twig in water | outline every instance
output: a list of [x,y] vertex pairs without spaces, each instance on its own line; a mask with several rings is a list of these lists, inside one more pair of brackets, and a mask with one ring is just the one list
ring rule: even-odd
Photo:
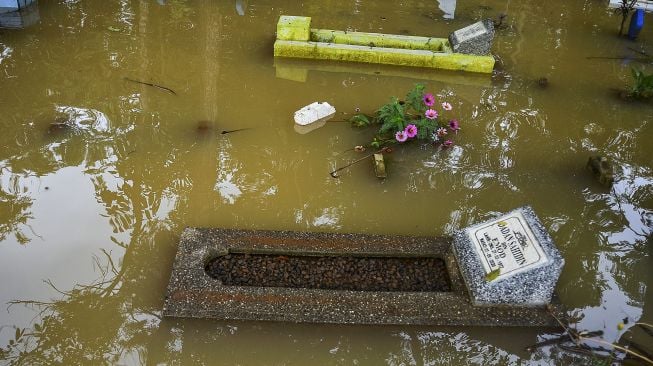
[[[642,330],[648,334],[648,335],[653,337],[653,325],[646,323],[641,322],[637,322],[636,324],[635,322],[635,326],[639,326]],[[649,329],[650,328],[652,329]]]
[[640,54],[646,56],[652,56],[646,52],[645,51],[636,49],[632,47],[628,47],[628,49],[632,51]]
[[333,178],[338,178],[337,172],[338,172],[347,168],[351,167],[351,166],[371,157],[378,153],[389,152],[391,148],[387,147],[385,147],[373,153],[372,153],[365,156],[337,169],[333,170],[330,174]]
[[[564,334],[564,335],[533,344],[533,345],[526,347],[526,351],[533,352],[535,349],[546,346],[563,343],[568,341],[572,341],[570,334]],[[588,332],[584,333],[581,333],[582,336],[587,337],[603,336],[603,331],[599,330],[597,331]]]
[[640,57],[632,58],[629,56],[587,56],[586,59],[595,59],[616,60],[629,60],[634,61],[647,62],[651,60],[651,58],[649,57]]
[[[589,352],[594,355],[592,352],[593,348],[581,345],[581,341],[586,341],[593,342],[611,347],[616,350],[618,350],[630,356],[634,356],[641,361],[645,361],[653,366],[653,360],[643,355],[616,344],[604,340],[588,337],[583,332],[579,333],[564,324],[553,312],[553,308],[549,305],[547,308],[548,313],[569,333],[571,340],[578,346],[574,349],[569,349],[570,351],[575,352],[579,350]],[[564,349],[569,347],[562,344],[557,345]]]
[[167,87],[152,83],[145,82],[125,77],[124,76],[124,80],[144,85],[153,87],[170,93],[177,96],[176,92],[171,89]]
[[569,335],[570,339],[577,345],[579,345],[579,340],[580,336],[579,335],[576,331],[569,327],[564,324],[553,312],[553,308],[550,304],[546,308],[547,311],[556,321]]
[[227,130],[223,130],[221,133],[222,135],[234,132],[246,130],[252,129],[250,128],[240,128],[242,129]]
[[559,347],[564,350],[568,352],[571,352],[581,354],[588,356],[601,358],[605,359],[612,358],[612,356],[610,355],[597,355],[593,349],[584,347],[582,346],[569,346],[561,344],[560,343]]
[[626,343],[628,347],[638,352],[648,359],[653,359],[653,355],[649,353],[646,349],[638,343],[635,342],[631,340],[627,340]]

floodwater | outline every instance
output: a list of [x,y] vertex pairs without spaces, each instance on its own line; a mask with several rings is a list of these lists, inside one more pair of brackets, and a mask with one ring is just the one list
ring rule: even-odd
[[[620,20],[603,1],[501,1],[459,2],[452,20],[435,1],[296,1],[120,0],[108,1],[44,0],[38,3],[39,22],[22,30],[0,29],[0,363],[79,365],[83,364],[332,365],[582,364],[584,360],[553,347],[530,354],[523,347],[552,336],[552,330],[390,326],[351,326],[173,319],[160,319],[164,293],[180,233],[187,226],[441,236],[525,204],[534,207],[567,261],[557,288],[561,300],[579,320],[578,329],[603,330],[609,342],[631,334],[635,321],[652,322],[653,143],[653,110],[650,104],[620,101],[610,89],[627,87],[632,67],[653,70],[634,49],[653,53],[653,26],[647,23],[637,42],[616,37]],[[492,48],[499,61],[492,77],[399,68],[304,61],[286,63],[273,59],[272,48],[277,17],[284,14],[313,16],[313,27],[404,34],[442,36],[484,17],[495,17],[508,14]],[[420,80],[441,100],[450,101],[462,127],[453,147],[443,150],[417,144],[398,148],[388,157],[388,178],[383,182],[374,177],[371,162],[357,164],[334,180],[328,172],[361,156],[348,149],[368,142],[373,132],[334,122],[304,135],[293,130],[292,112],[314,101],[327,101],[338,109],[337,119],[347,119],[357,108],[370,112],[394,96],[400,97]],[[605,155],[615,162],[615,185],[604,189],[584,168],[590,155]],[[48,127],[63,118],[76,125],[69,131]],[[159,84],[177,93],[131,82],[127,78]],[[250,129],[223,135],[221,130]],[[596,56],[628,59],[587,59]],[[546,88],[536,81],[547,77]],[[628,318],[623,331],[617,324]]]

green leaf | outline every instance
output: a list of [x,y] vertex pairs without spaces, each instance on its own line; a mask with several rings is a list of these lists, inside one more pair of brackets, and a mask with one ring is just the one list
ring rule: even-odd
[[497,268],[497,269],[490,272],[486,274],[485,279],[487,282],[491,282],[497,279],[500,274],[501,271],[500,268]]
[[371,125],[373,122],[373,118],[374,117],[363,114],[357,114],[352,117],[351,117],[349,121],[351,122],[353,126],[358,127],[365,127]]
[[417,83],[413,89],[406,96],[406,102],[411,108],[417,112],[421,112],[427,110],[423,103],[423,99],[425,87],[422,83]]
[[395,132],[404,129],[405,125],[405,118],[406,120],[404,109],[397,99],[393,97],[390,103],[384,105],[377,111],[378,119],[382,124],[379,132],[382,133],[391,132]]
[[643,99],[653,97],[653,74],[647,75],[642,71],[631,67],[631,72],[633,79],[633,85],[631,89],[631,95],[634,97]]

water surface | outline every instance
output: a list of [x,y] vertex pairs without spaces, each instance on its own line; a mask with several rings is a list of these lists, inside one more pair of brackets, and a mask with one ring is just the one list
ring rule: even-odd
[[[146,364],[393,365],[569,363],[574,357],[549,348],[528,355],[522,348],[552,335],[549,330],[387,326],[345,326],[160,319],[164,293],[180,233],[187,226],[414,235],[443,235],[528,203],[536,210],[567,261],[557,289],[560,299],[581,319],[579,329],[604,330],[606,340],[616,340],[638,320],[651,322],[651,234],[653,230],[652,105],[621,102],[610,90],[628,85],[632,66],[653,72],[650,63],[639,62],[631,47],[653,53],[653,27],[645,27],[637,43],[616,37],[620,19],[598,1],[504,1],[458,2],[453,20],[435,2],[293,1],[57,1],[39,2],[40,23],[23,30],[0,30],[0,304],[14,304],[0,314],[0,360],[30,364]],[[387,67],[273,60],[272,49],[277,18],[283,14],[312,16],[314,27],[405,34],[442,36],[484,17],[497,17],[501,12],[508,15],[492,49],[499,62],[492,77]],[[388,180],[376,180],[371,164],[359,164],[333,179],[328,172],[361,156],[349,149],[370,140],[373,131],[352,129],[347,123],[332,123],[304,135],[293,129],[292,112],[314,101],[328,101],[338,109],[338,119],[347,119],[357,108],[370,112],[394,96],[401,96],[420,81],[441,100],[450,101],[462,127],[453,148],[442,150],[416,144],[396,149],[388,158]],[[614,188],[604,189],[584,169],[588,157],[599,153],[614,160],[616,171]],[[74,122],[74,129],[48,132],[50,124],[63,118]],[[177,94],[127,81],[127,77],[173,88]],[[589,60],[588,56],[632,56],[633,60]],[[616,327],[625,317],[631,320],[621,332]],[[221,130],[250,129],[221,136]],[[536,80],[548,78],[545,89]]]

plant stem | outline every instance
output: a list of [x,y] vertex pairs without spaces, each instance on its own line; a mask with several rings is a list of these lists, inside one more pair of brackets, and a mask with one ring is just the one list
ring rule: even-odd
[[329,173],[334,178],[338,178],[337,172],[338,172],[347,168],[351,167],[351,166],[371,157],[378,153],[387,152],[389,149],[389,147],[385,147],[373,153],[369,154],[350,163],[346,165],[336,169]]
[[[584,336],[581,335],[574,330],[567,326],[554,314],[551,306],[547,306],[547,309],[550,315],[569,333],[570,337],[574,342],[578,348],[582,349],[580,342],[583,341],[590,341],[601,344],[605,345],[610,346],[629,355],[634,356],[641,360],[653,365],[653,360],[639,353],[635,352],[623,347],[613,343],[602,340]],[[564,349],[562,343],[560,346]]]

